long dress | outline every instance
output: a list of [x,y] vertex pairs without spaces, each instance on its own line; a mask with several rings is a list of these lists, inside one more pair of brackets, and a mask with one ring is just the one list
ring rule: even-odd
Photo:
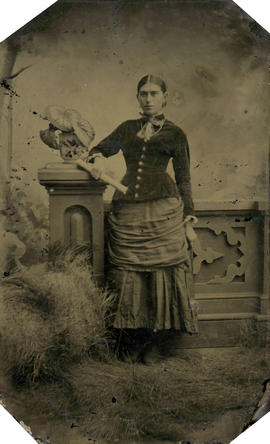
[[[164,118],[160,126],[153,126],[153,134],[147,141],[143,136],[148,121],[144,118],[124,122],[104,140],[91,150],[90,155],[100,153],[106,157],[116,154],[121,148],[126,162],[127,170],[122,182],[129,189],[125,195],[118,191],[114,193],[111,211],[109,215],[110,233],[108,244],[108,251],[110,267],[108,278],[109,285],[117,292],[117,302],[113,322],[113,328],[134,329],[145,328],[155,330],[164,330],[173,329],[192,334],[198,331],[192,272],[192,261],[185,234],[184,216],[193,214],[193,205],[190,182],[189,149],[185,134],[179,127]],[[175,182],[169,175],[166,170],[171,157],[175,174]]]

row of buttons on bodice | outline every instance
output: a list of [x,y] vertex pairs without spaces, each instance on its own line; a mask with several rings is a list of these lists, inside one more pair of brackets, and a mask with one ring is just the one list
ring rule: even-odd
[[145,156],[144,152],[146,151],[146,147],[144,146],[143,145],[142,152],[140,159],[141,159],[138,163],[139,168],[137,170],[138,176],[137,174],[135,188],[137,191],[135,194],[135,198],[138,198],[139,196],[139,194],[138,189],[139,191],[140,185],[139,181],[140,182],[142,178],[140,174],[143,170],[143,168],[142,168],[144,164],[143,160],[145,157]]

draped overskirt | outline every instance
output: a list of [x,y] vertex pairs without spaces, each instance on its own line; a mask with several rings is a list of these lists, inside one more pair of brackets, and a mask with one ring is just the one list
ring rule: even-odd
[[108,276],[109,285],[116,293],[116,304],[113,324],[114,328],[148,328],[157,330],[172,329],[190,333],[197,333],[197,320],[192,271],[192,261],[185,234],[185,229],[183,219],[183,200],[172,197],[143,202],[115,202],[112,211],[109,216],[110,232],[108,249],[110,265]]

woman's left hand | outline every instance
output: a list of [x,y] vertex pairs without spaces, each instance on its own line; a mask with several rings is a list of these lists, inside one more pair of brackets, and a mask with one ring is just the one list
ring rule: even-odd
[[194,249],[194,247],[199,248],[200,246],[200,242],[198,237],[195,231],[194,230],[193,225],[197,223],[199,221],[198,220],[195,216],[189,215],[187,216],[186,216],[184,220],[186,236],[190,245],[191,248]]
[[185,225],[186,236],[191,243],[195,241],[197,239],[197,235],[194,230],[193,227],[192,223],[191,221],[187,221]]

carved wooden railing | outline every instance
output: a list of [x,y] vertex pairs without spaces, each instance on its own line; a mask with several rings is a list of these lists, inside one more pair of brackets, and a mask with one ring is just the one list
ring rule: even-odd
[[[269,298],[268,293],[268,273],[267,269],[268,255],[268,215],[266,205],[262,202],[201,202],[196,202],[196,210],[199,220],[196,230],[200,239],[200,245],[194,247],[194,269],[197,299],[201,301],[201,312],[226,311],[233,314],[248,314],[258,318],[264,315],[268,315]],[[229,301],[225,306],[217,301]],[[211,299],[211,304],[206,302]]]
[[212,334],[212,342],[225,345],[236,344],[247,339],[251,331],[263,341],[267,340],[269,315],[269,217],[266,203],[250,201],[222,202],[213,202],[199,201],[194,204],[199,221],[196,229],[200,242],[194,245],[194,272],[196,297],[199,307],[199,318],[207,333],[206,344]]

